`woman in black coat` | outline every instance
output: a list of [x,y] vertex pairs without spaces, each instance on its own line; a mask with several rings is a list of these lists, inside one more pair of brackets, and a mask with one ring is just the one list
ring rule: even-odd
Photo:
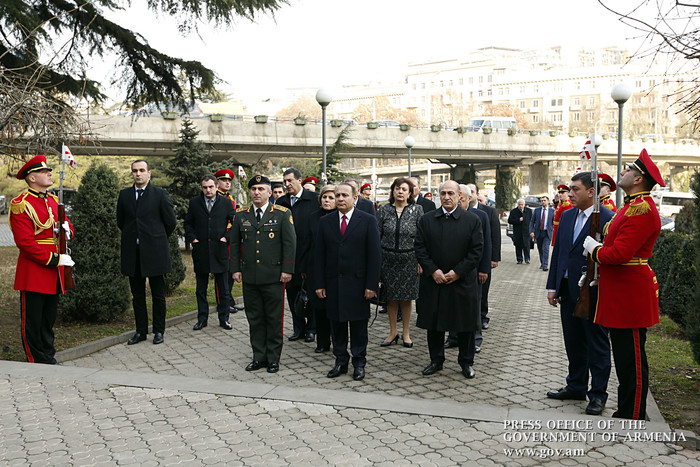
[[[309,258],[313,251],[313,247],[318,235],[318,228],[321,217],[336,211],[334,185],[326,185],[321,190],[319,198],[319,208],[308,218],[310,234],[310,239],[305,246],[308,250],[304,257]],[[308,295],[309,301],[316,320],[316,332],[317,346],[314,352],[319,353],[329,351],[331,345],[330,324],[326,314],[326,299],[319,299],[314,292],[310,291]],[[302,271],[306,276],[310,285],[314,271],[311,266],[313,262],[309,260],[302,265]]]

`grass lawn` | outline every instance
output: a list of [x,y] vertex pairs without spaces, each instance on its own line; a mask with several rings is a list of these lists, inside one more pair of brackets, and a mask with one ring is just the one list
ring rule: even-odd
[[[0,283],[0,358],[4,360],[25,361],[26,357],[21,345],[20,332],[20,319],[19,292],[13,289],[14,275],[18,253],[17,247],[0,247],[0,271],[2,279]],[[108,336],[116,335],[135,329],[133,312],[130,308],[118,319],[108,323],[73,323],[58,321],[54,328],[56,349],[60,351]],[[197,308],[195,294],[195,279],[190,252],[183,251],[183,260],[186,266],[186,278],[174,293],[166,297],[168,318],[181,315]],[[213,279],[209,287],[209,305],[215,304]],[[241,284],[234,284],[233,296],[241,296]],[[147,286],[147,304],[150,311],[150,293]]]
[[700,366],[694,362],[689,342],[684,338],[678,325],[666,316],[661,316],[661,322],[648,330],[646,348],[650,371],[650,389],[666,421],[674,428],[681,428],[700,433]]

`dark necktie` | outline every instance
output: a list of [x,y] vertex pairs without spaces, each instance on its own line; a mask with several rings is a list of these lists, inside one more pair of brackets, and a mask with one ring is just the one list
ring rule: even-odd
[[137,194],[137,201],[139,201],[143,195],[144,189],[138,189],[136,190]]
[[347,218],[344,214],[342,217],[341,227],[340,225],[341,236],[344,235],[345,232],[347,227]]
[[213,202],[215,202],[211,199],[207,199],[207,209],[210,213],[213,206]]
[[257,208],[256,211],[256,219],[258,223],[260,223],[262,215],[262,211],[261,208]]

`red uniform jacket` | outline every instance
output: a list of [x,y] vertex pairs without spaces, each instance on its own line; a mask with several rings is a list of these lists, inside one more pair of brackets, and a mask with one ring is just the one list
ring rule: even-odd
[[568,199],[561,202],[554,215],[553,222],[552,242],[551,243],[552,247],[554,245],[558,228],[562,213],[567,210],[572,208],[572,203]]
[[617,208],[614,202],[611,198],[610,195],[608,195],[599,199],[602,206],[606,207],[612,211],[617,213]]
[[659,322],[658,283],[655,274],[647,263],[652,254],[654,244],[660,232],[660,219],[654,202],[647,191],[633,196],[631,200],[620,209],[606,227],[606,234],[603,246],[595,249],[592,254],[594,260],[599,264],[599,293],[595,323],[612,328],[638,328],[649,327]]
[[[237,209],[234,197],[229,194],[224,192],[220,190],[217,190],[217,195],[221,196],[230,200],[233,206],[234,211]],[[227,226],[227,230],[231,228],[232,223],[228,222]]]
[[[58,226],[58,208],[57,197],[51,194],[41,193],[30,188],[11,201],[9,220],[15,243],[19,249],[19,254],[15,277],[14,289],[49,294],[56,294],[59,280],[61,293],[65,292],[63,281],[63,266],[59,266],[58,241],[54,233],[54,228]],[[75,232],[71,224],[71,233]]]

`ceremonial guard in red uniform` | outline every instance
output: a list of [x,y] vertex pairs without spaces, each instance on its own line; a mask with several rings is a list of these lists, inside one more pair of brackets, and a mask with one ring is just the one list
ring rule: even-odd
[[[213,174],[217,179],[217,194],[225,198],[229,199],[232,204],[235,212],[237,206],[234,197],[229,193],[234,175],[233,171],[229,169],[222,169]],[[230,308],[229,311],[232,314],[244,309],[244,305],[235,305],[235,299],[232,295],[232,289],[234,281],[231,273],[227,271],[228,277],[228,291]],[[217,295],[217,305],[219,305],[220,301],[218,294]],[[230,229],[232,223],[228,222],[228,229]],[[230,251],[229,253],[229,260],[230,258]]]
[[[14,289],[20,291],[21,303],[21,324],[22,342],[28,362],[35,363],[56,364],[53,327],[56,319],[59,294],[64,293],[63,272],[64,266],[74,266],[71,256],[58,253],[58,233],[59,229],[57,197],[46,192],[47,188],[54,184],[51,175],[52,169],[47,166],[46,159],[43,155],[38,155],[27,162],[18,172],[17,178],[25,180],[29,188],[11,201],[9,220],[15,243],[20,250],[16,269]],[[74,233],[72,225],[66,220],[63,226],[68,240]]]
[[606,207],[612,211],[617,213],[617,208],[614,202],[611,198],[611,193],[616,191],[616,185],[613,179],[608,175],[604,173],[599,173],[600,183],[600,202],[602,206]]
[[562,213],[567,210],[572,208],[571,202],[568,198],[569,193],[570,189],[568,185],[562,184],[557,187],[560,201],[559,205],[554,215],[553,222],[552,242],[551,243],[553,247],[556,239],[556,235],[561,217]]
[[594,322],[610,329],[609,330],[616,370],[619,382],[618,395],[618,409],[612,417],[635,419],[646,419],[646,397],[648,389],[648,365],[645,350],[646,328],[659,322],[658,283],[654,271],[647,265],[652,253],[654,244],[660,232],[660,218],[649,191],[656,185],[665,186],[659,170],[644,149],[639,158],[621,172],[618,184],[630,198],[605,228],[607,232],[602,245],[589,236],[585,241],[584,247],[599,265],[599,295]]

